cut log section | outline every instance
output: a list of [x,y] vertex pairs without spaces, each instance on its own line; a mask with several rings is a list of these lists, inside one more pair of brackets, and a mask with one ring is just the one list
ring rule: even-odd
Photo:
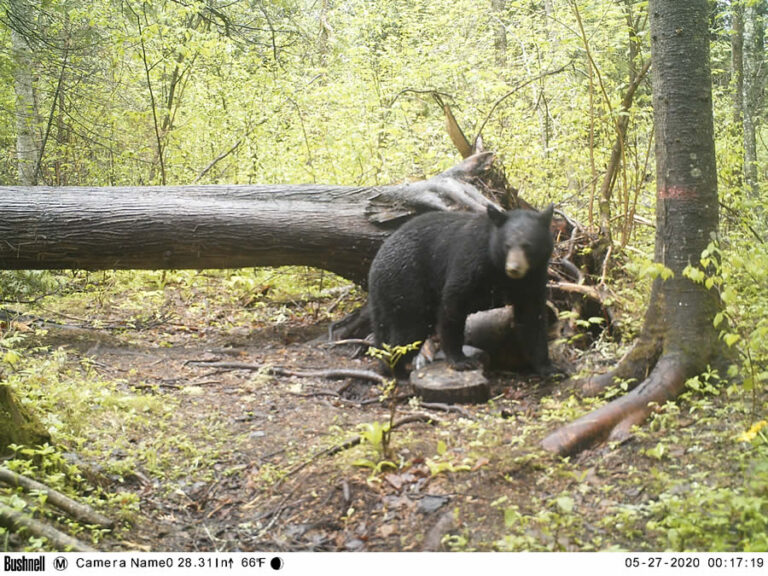
[[486,403],[490,397],[490,389],[489,382],[483,374],[482,369],[462,371],[453,370],[445,361],[438,361],[427,365],[411,372],[410,380],[416,396],[420,396],[424,402],[430,402],[451,404],[456,403]]

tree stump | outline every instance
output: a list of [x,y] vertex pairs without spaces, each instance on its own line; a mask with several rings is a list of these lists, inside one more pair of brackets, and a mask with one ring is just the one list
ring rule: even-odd
[[11,388],[6,384],[0,384],[0,454],[5,453],[10,444],[31,445],[38,445],[51,441],[50,436],[40,422],[21,404],[17,400]]
[[490,389],[488,380],[483,374],[482,368],[474,370],[458,371],[451,368],[446,361],[437,361],[420,368],[415,369],[411,372],[410,379],[415,395],[420,396],[424,402],[436,402],[449,404],[466,403],[486,403],[490,397]]

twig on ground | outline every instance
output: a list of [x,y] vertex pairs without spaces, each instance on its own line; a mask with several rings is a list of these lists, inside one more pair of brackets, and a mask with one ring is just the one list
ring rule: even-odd
[[277,366],[273,366],[262,364],[255,364],[239,362],[228,362],[188,360],[184,365],[197,365],[225,370],[250,370],[257,371],[262,370],[269,374],[279,376],[290,376],[308,378],[318,377],[321,378],[336,379],[355,378],[372,381],[378,384],[384,384],[387,378],[371,370],[353,369],[306,370],[292,370]]
[[360,338],[352,338],[346,339],[338,340],[324,344],[323,347],[332,348],[345,345],[371,346],[372,342],[368,340]]
[[464,408],[460,406],[443,403],[427,403],[421,402],[419,406],[426,409],[435,410],[449,412],[454,412],[459,414],[468,419],[474,419],[474,416],[470,413]]
[[[305,461],[297,465],[286,473],[285,477],[278,482],[279,483],[286,478],[297,473],[316,460],[321,457],[327,456],[331,456],[358,445],[362,442],[362,437],[358,435],[349,439],[344,442],[320,451]],[[407,424],[418,422],[426,422],[432,424],[439,424],[440,420],[429,414],[418,413],[405,416],[392,424],[391,431]]]

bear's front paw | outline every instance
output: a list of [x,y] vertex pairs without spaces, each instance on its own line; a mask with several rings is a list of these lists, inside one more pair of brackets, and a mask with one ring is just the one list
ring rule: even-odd
[[473,370],[479,368],[481,365],[480,359],[463,357],[458,359],[449,361],[449,365],[456,371],[464,371]]

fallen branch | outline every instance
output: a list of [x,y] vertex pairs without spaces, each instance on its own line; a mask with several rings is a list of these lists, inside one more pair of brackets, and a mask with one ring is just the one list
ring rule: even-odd
[[41,483],[16,473],[4,467],[0,467],[0,482],[12,486],[20,487],[28,492],[34,491],[46,494],[46,501],[55,506],[72,517],[86,524],[97,525],[109,528],[114,527],[114,521],[96,511],[88,505],[78,502],[55,490]]
[[341,346],[348,345],[363,346],[370,347],[374,342],[361,338],[349,338],[347,339],[337,340],[323,344],[323,347],[328,348],[335,348]]
[[[362,407],[362,403],[344,398],[340,393],[329,390],[319,390],[319,391],[308,393],[302,393],[288,392],[288,394],[295,397],[304,398],[329,397],[333,398],[337,402],[351,406]],[[376,399],[376,403],[381,400]]]
[[38,537],[45,538],[51,546],[57,550],[64,551],[87,552],[96,552],[97,550],[78,540],[44,523],[39,521],[1,503],[0,504],[0,525],[16,532],[26,530],[32,535]]
[[603,305],[603,298],[597,287],[583,284],[578,284],[566,282],[548,282],[548,288],[564,292],[580,294],[596,301]]
[[[558,281],[571,282],[580,285],[585,284],[585,276],[579,268],[569,260],[566,258],[561,258],[550,262],[550,269],[549,267],[550,278],[555,277],[559,279]],[[560,272],[557,268],[562,268],[567,274]]]
[[271,375],[280,376],[290,376],[306,378],[319,378],[336,379],[355,378],[372,381],[378,384],[386,384],[386,378],[378,373],[369,370],[351,369],[307,370],[292,370],[277,366],[272,366],[261,364],[255,364],[238,362],[200,361],[193,360],[184,363],[188,365],[197,365],[225,370],[242,370],[263,371]]

